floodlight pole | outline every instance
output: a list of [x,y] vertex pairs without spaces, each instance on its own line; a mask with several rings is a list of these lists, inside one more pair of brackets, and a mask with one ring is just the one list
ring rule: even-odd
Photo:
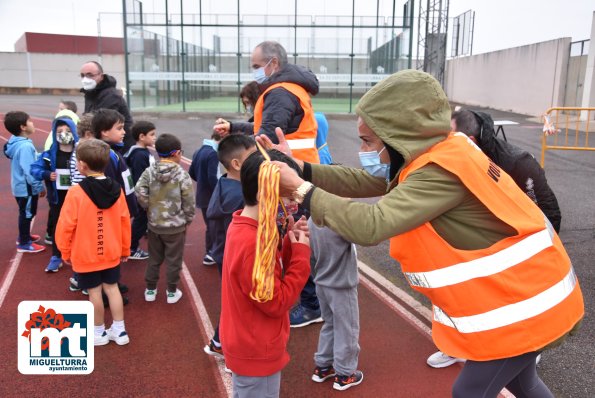
[[130,101],[129,78],[129,72],[128,47],[127,24],[127,19],[126,0],[122,0],[123,19],[124,41],[125,68],[125,76],[126,98],[126,102],[130,108]]
[[351,52],[349,55],[351,59],[350,80],[349,86],[350,88],[349,113],[352,113],[353,97],[353,84],[354,86],[353,79],[354,57],[355,57],[354,50],[354,35],[355,13],[355,0],[352,0],[352,22],[351,27],[352,31],[351,38]]

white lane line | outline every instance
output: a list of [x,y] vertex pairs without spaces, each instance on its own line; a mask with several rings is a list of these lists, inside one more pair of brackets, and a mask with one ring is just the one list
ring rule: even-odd
[[[208,339],[214,334],[214,329],[197,287],[184,261],[183,263],[182,268],[182,275],[192,298],[192,302],[198,322],[202,325],[205,331],[208,345]],[[231,375],[225,372],[225,362],[217,359],[216,362],[220,375],[222,383],[225,388],[228,397],[232,397],[233,390],[232,385]]]
[[[0,288],[0,308],[1,308],[8,292],[11,286],[22,259],[24,253],[17,252],[10,262],[8,270]],[[31,222],[31,227],[32,229],[36,218],[33,218]]]

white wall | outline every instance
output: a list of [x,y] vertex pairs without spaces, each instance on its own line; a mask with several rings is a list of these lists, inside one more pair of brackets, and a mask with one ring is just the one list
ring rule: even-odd
[[446,65],[445,90],[450,100],[468,105],[483,106],[492,108],[537,116],[543,114],[550,106],[563,106],[567,64],[569,55],[570,37],[554,40],[477,55],[449,60]]
[[0,73],[0,87],[43,88],[77,89],[81,88],[80,67],[87,61],[92,60],[100,62],[104,69],[104,72],[115,77],[118,83],[118,87],[124,86],[125,78],[125,63],[123,55],[103,55],[100,60],[97,56],[89,55],[32,53],[22,53],[2,52],[0,56],[0,65],[2,65],[2,73]]

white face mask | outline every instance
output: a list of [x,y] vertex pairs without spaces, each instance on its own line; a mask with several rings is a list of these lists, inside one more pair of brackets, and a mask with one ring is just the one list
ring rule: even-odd
[[94,80],[88,77],[84,77],[81,82],[82,82],[82,86],[84,90],[89,91],[95,89],[97,85],[97,82]]
[[265,68],[271,63],[272,59],[272,57],[265,65],[253,71],[253,79],[259,84],[261,84],[265,82],[268,78],[267,74],[266,76]]

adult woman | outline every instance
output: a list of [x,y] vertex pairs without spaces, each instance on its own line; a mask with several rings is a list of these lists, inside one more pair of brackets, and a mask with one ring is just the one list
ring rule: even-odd
[[[306,182],[281,164],[281,195],[290,194],[308,210],[316,223],[330,228],[348,240],[361,245],[372,245],[387,239],[391,240],[390,255],[398,260],[411,286],[430,298],[433,304],[433,339],[440,350],[452,356],[468,359],[453,388],[454,397],[495,397],[505,386],[518,397],[553,397],[551,393],[539,378],[535,369],[535,359],[541,350],[555,345],[577,328],[584,314],[582,295],[571,264],[559,238],[534,203],[462,133],[449,133],[450,109],[447,99],[438,82],[426,73],[408,70],[396,73],[375,86],[360,101],[357,107],[359,137],[362,142],[359,155],[364,170],[335,166],[313,165],[301,162]],[[377,204],[355,202],[340,197],[370,197],[384,195]]]

